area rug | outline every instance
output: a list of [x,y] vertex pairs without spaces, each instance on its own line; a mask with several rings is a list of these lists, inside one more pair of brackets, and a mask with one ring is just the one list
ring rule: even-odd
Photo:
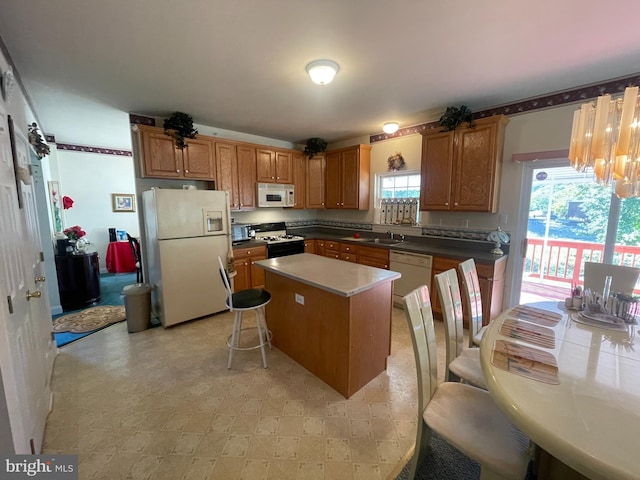
[[[433,433],[428,451],[423,465],[416,473],[415,480],[476,480],[480,478],[480,467],[478,463],[465,456],[454,447],[450,445],[435,433]],[[409,464],[407,464],[395,480],[408,480]]]
[[53,331],[57,333],[63,332],[80,333],[84,333],[103,328],[111,324],[120,322],[126,319],[125,306],[98,306],[85,309],[79,312],[64,315],[54,320],[53,327]]

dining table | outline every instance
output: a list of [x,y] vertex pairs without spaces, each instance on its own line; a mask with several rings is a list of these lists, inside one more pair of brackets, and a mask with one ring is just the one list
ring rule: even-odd
[[640,479],[637,438],[640,434],[640,342],[635,321],[593,321],[581,311],[565,307],[561,301],[531,303],[508,308],[489,324],[482,338],[480,349],[481,365],[488,389],[493,399],[515,425],[528,436],[536,447],[537,459],[544,458],[542,469],[548,470],[537,478],[570,478],[568,472],[575,474],[574,478],[605,479]]

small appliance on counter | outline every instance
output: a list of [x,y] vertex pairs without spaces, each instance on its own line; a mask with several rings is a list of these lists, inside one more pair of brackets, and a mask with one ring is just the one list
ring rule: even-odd
[[255,232],[252,228],[252,224],[240,224],[232,223],[231,226],[231,239],[233,245],[238,245],[244,242],[251,240],[255,237]]

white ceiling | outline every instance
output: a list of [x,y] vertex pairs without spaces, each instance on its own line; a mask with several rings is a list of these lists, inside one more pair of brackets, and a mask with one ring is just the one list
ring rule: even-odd
[[[403,127],[436,120],[448,105],[468,105],[473,111],[640,72],[640,3],[636,0],[538,0],[532,3],[509,0],[315,0],[1,0],[0,34],[33,102],[42,130],[62,142],[117,148],[129,147],[128,112],[164,117],[174,111],[188,112],[196,123],[294,142],[317,136],[332,141],[379,133],[383,122],[396,119]],[[323,58],[335,60],[341,68],[333,83],[324,87],[311,83],[304,69],[308,62]]]

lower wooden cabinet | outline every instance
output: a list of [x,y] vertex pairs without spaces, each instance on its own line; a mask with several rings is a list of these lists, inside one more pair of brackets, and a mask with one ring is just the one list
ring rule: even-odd
[[340,242],[334,241],[324,241],[324,251],[323,255],[327,257],[333,258],[340,259]]
[[316,252],[315,243],[316,245],[316,240],[312,239],[308,240],[305,240],[304,245],[304,253],[308,253],[315,254]]
[[389,250],[384,248],[373,247],[358,245],[357,249],[358,257],[358,262],[356,263],[383,269],[389,269]]
[[264,288],[264,270],[254,264],[257,261],[267,259],[266,246],[257,246],[259,247],[237,248],[233,248],[234,264],[236,270],[236,274],[234,278],[234,291],[238,291],[251,288]]
[[[481,292],[483,315],[483,325],[487,325],[492,320],[498,316],[502,310],[503,296],[507,257],[503,257],[492,263],[485,263],[476,261],[476,268],[478,272],[479,284]],[[430,291],[433,312],[437,318],[442,318],[442,310],[437,290],[435,279],[435,275],[443,272],[452,268],[458,273],[458,280],[461,294],[464,299],[464,288],[458,272],[458,264],[463,260],[434,256],[432,266],[432,279]],[[465,302],[463,299],[464,327],[468,328],[470,316],[468,309],[464,308]]]

